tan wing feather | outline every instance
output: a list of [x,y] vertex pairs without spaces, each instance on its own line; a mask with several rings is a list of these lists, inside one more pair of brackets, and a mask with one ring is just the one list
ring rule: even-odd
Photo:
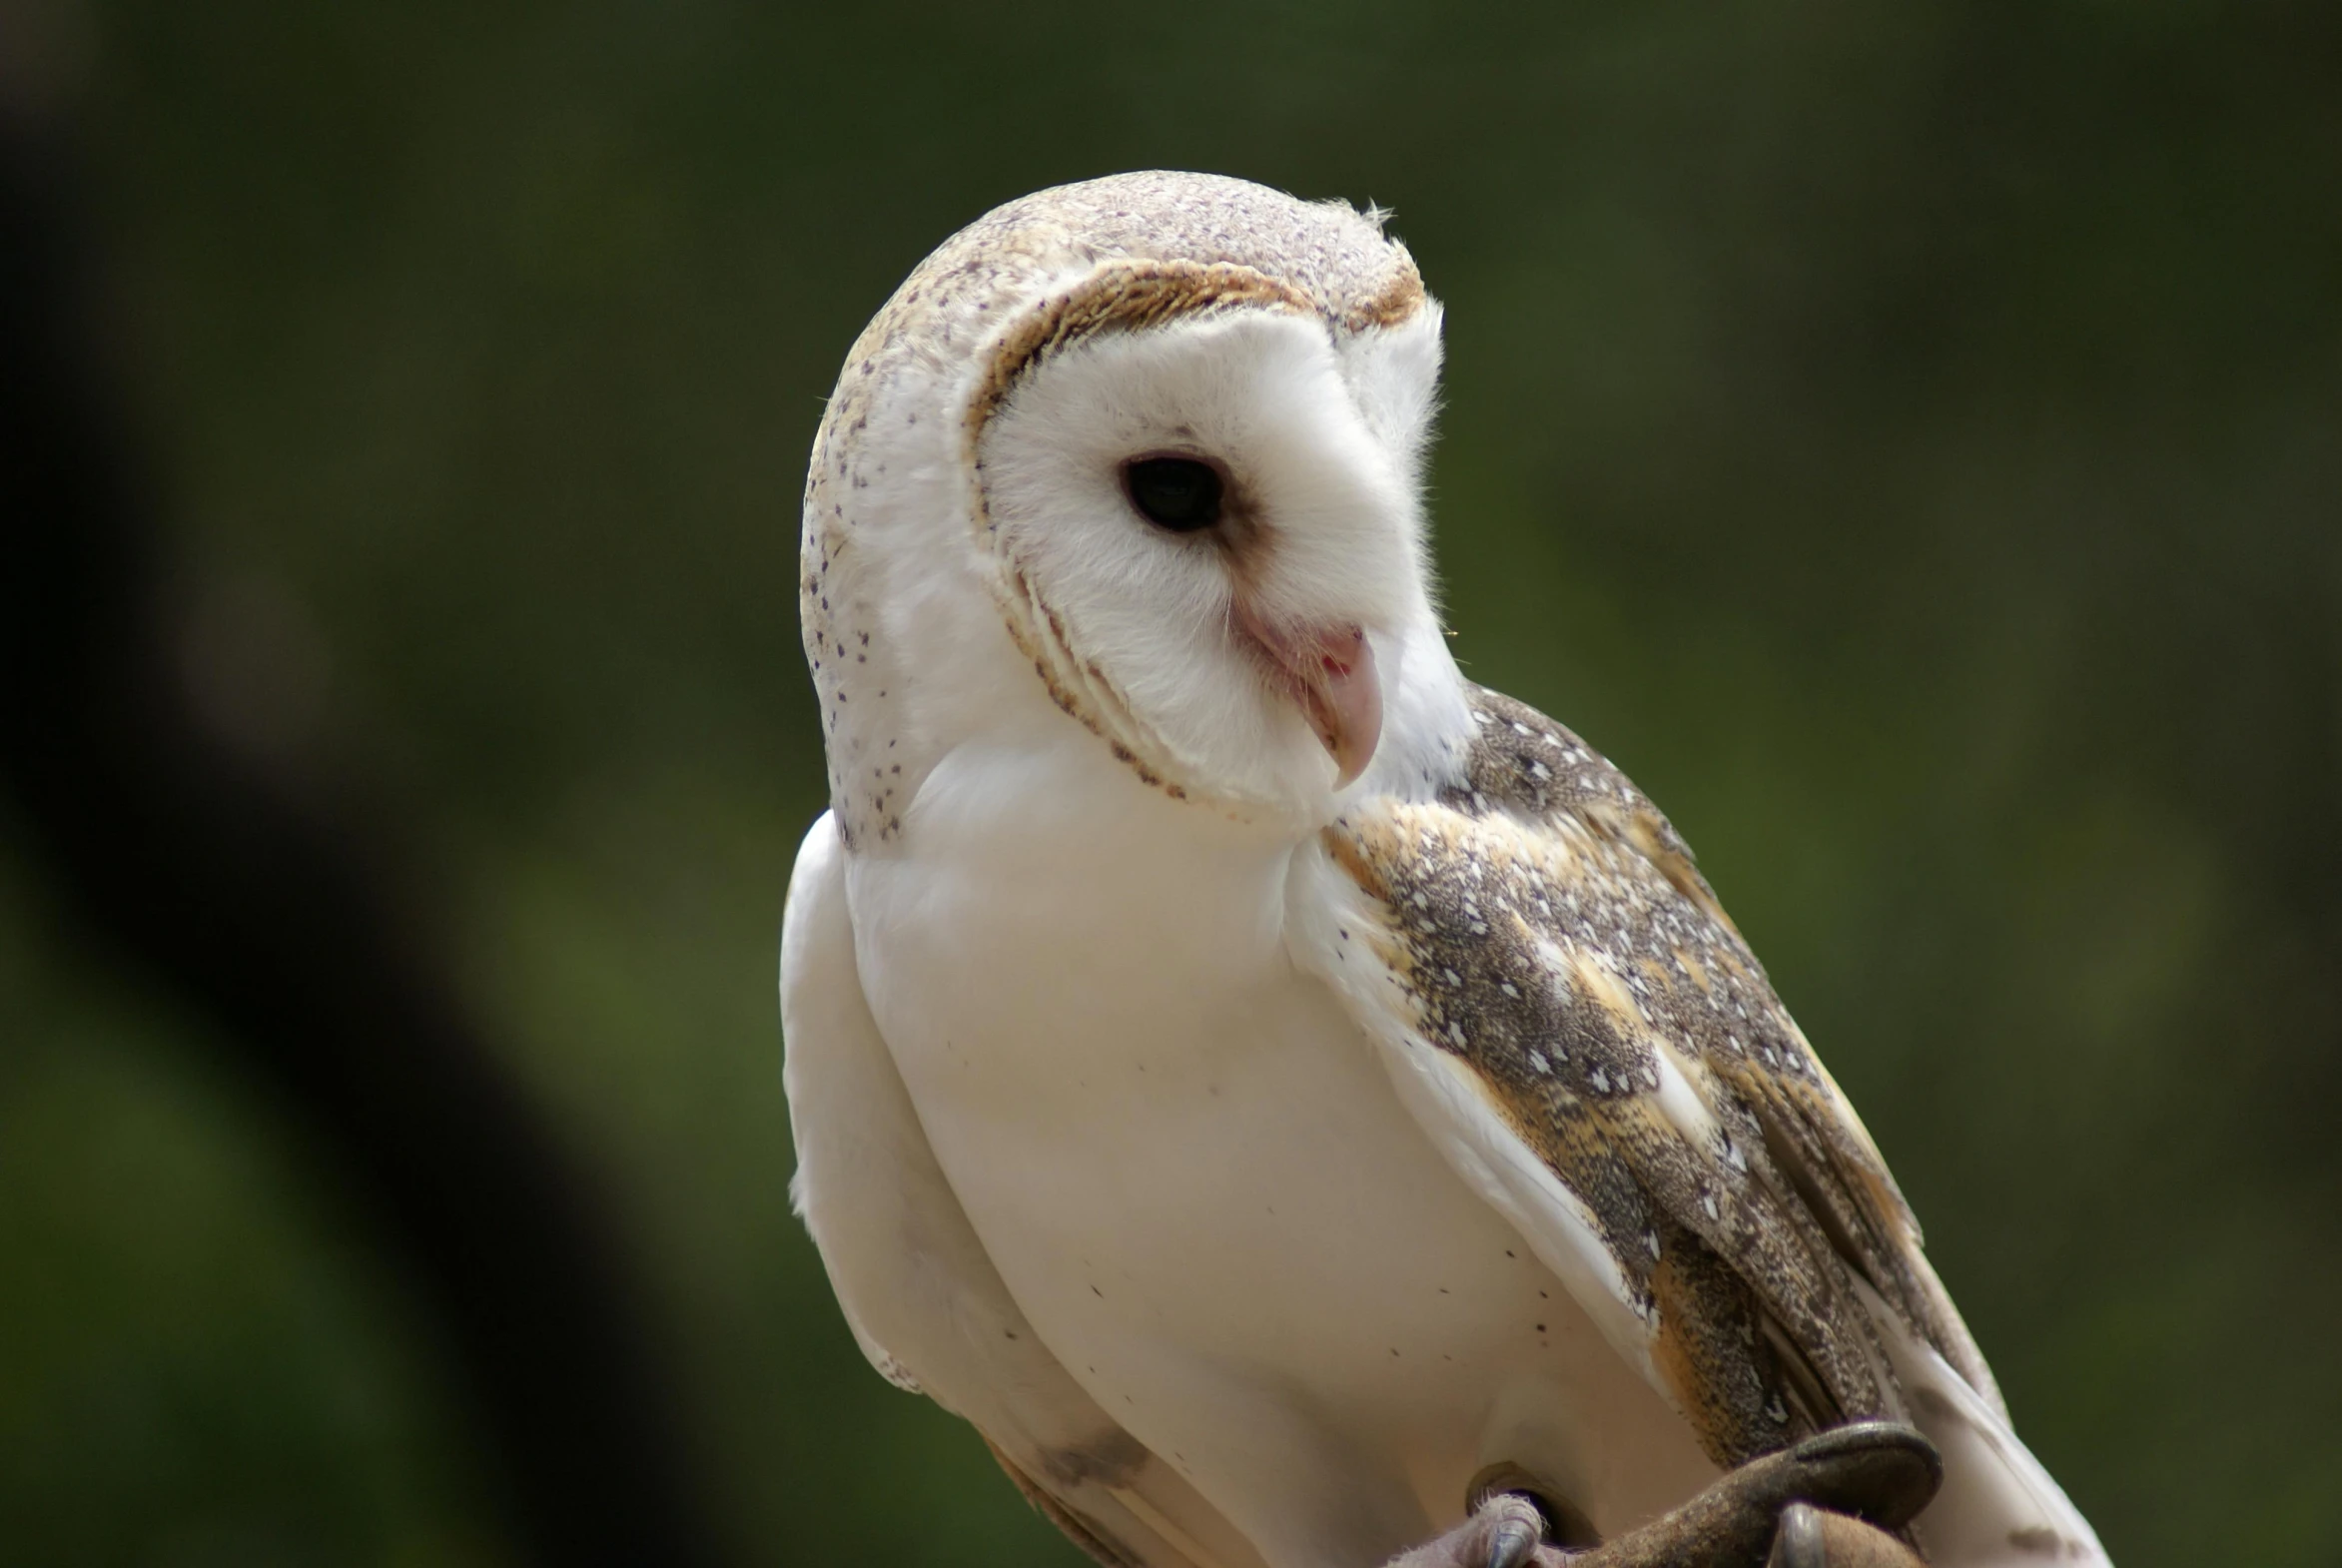
[[1870,1138],[1780,1003],[1671,826],[1625,777],[1563,727],[1500,693],[1472,690],[1478,733],[1463,782],[1430,804],[1366,801],[1327,831],[1328,849],[1384,916],[1375,946],[1394,971],[1413,1035],[1471,1067],[1503,1121],[1583,1200],[1651,1331],[1653,1365],[1719,1463],[1735,1463],[1838,1420],[1909,1413],[1852,1276],[1858,1275],[1987,1398],[1997,1402],[1988,1373],[1921,1250],[1919,1228]]
[[1108,1426],[1105,1438],[1085,1449],[1047,1452],[1027,1446],[1019,1450],[985,1432],[987,1448],[1030,1504],[1103,1568],[1262,1568],[1257,1551],[1177,1472],[1118,1426]]

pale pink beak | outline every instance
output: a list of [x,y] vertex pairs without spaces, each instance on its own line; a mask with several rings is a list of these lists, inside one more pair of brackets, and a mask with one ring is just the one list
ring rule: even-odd
[[1260,619],[1239,603],[1236,620],[1260,652],[1273,680],[1296,703],[1337,766],[1336,789],[1344,788],[1363,772],[1377,748],[1382,720],[1382,699],[1373,651],[1361,627],[1354,624],[1308,628],[1279,627]]

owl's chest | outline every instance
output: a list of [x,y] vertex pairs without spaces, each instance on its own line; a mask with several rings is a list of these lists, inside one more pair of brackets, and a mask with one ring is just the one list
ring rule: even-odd
[[1369,1044],[1325,987],[1294,969],[1282,946],[1287,850],[1152,842],[1146,833],[1083,834],[1078,813],[1042,846],[938,854],[859,870],[852,898],[865,988],[939,1160],[1004,1280],[1059,1359],[1135,1434],[1212,1491],[1271,1476],[1286,1497],[1308,1490],[1287,1469],[1310,1466],[1376,1487],[1389,1530],[1412,1534],[1459,1516],[1465,1485],[1525,1400],[1546,1427],[1547,1463],[1577,1469],[1605,1423],[1584,1411],[1633,1408],[1643,1391],[1509,1225],[1459,1177],[1403,1107]]

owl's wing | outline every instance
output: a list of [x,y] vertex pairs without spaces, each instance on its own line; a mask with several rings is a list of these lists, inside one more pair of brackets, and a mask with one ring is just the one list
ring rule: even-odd
[[792,878],[784,923],[781,994],[786,1050],[784,1074],[798,1163],[792,1195],[816,1242],[856,1340],[876,1368],[899,1387],[923,1392],[976,1426],[1027,1498],[1091,1555],[1116,1568],[1263,1568],[1249,1544],[1175,1471],[1125,1431],[1074,1379],[1040,1340],[1009,1293],[941,1170],[861,990],[846,895],[844,851],[826,813],[806,838]]
[[1729,1466],[1842,1420],[1884,1416],[1917,1422],[1955,1460],[1945,1497],[2001,1532],[1992,1550],[2022,1561],[2022,1531],[2082,1558],[2096,1549],[2088,1527],[2014,1438],[1988,1370],[1922,1250],[1920,1229],[1865,1129],[1782,1006],[1671,826],[1621,774],[1560,725],[1501,694],[1475,688],[1467,782],[1426,803],[1369,797],[1348,810],[1296,864],[1288,940],[1298,962],[1330,982],[1381,1049],[1402,1097],[1461,1175],[1507,1215],[1624,1356],[1681,1409],[1713,1459]]

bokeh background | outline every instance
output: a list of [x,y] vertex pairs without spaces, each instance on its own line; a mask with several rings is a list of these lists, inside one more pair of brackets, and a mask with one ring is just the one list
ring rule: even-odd
[[[1448,399],[1431,482],[1448,611],[1469,671],[1578,727],[1667,807],[1894,1164],[2029,1440],[2128,1565],[2342,1561],[2342,12],[2320,0],[1825,0],[1816,4],[863,5],[48,0],[17,35],[78,137],[115,375],[166,531],[179,659],[200,711],[359,823],[487,1042],[602,1192],[724,1561],[984,1565],[1077,1560],[1015,1496],[969,1432],[862,1365],[795,1221],[773,982],[780,895],[823,777],[794,616],[795,503],[810,435],[846,345],[926,250],[995,203],[1044,185],[1139,166],[1194,167],[1387,207],[1449,313]],[[429,1297],[344,1183],[331,1141],[240,1066],[215,1024],[75,920],[22,807],[0,802],[0,1561],[51,1564],[513,1564],[523,1557],[493,1449]]]

